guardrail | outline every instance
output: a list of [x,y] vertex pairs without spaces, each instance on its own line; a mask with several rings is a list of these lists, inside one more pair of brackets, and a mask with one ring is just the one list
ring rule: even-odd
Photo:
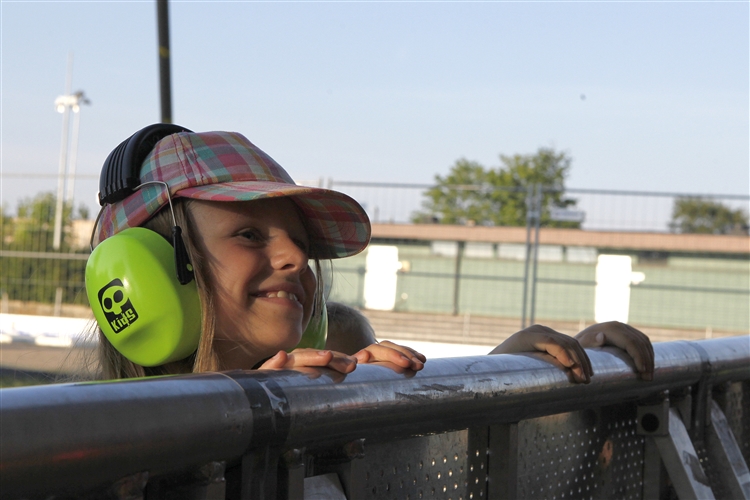
[[87,497],[92,498],[411,498],[671,498],[750,498],[750,335],[694,342],[655,343],[656,369],[653,382],[639,381],[630,361],[617,349],[588,350],[596,374],[590,385],[571,384],[566,374],[540,354],[432,359],[420,373],[401,372],[385,366],[365,365],[345,377],[322,369],[275,372],[227,372],[94,383],[78,383],[0,390],[0,497],[11,498]]

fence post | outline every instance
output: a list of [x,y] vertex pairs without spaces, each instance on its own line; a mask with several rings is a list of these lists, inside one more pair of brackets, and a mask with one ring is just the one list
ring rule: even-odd
[[357,268],[358,279],[357,292],[357,300],[356,298],[357,307],[364,310],[364,281],[366,270],[365,266],[361,266]]
[[531,294],[530,317],[529,323],[530,325],[534,324],[535,320],[536,294],[538,261],[540,223],[542,211],[542,202],[543,198],[542,187],[540,184],[536,184],[535,189],[535,205],[534,209],[535,225],[533,260],[532,285]]
[[532,201],[532,185],[527,186],[526,203],[526,245],[523,284],[522,309],[521,318],[521,329],[526,328],[527,299],[528,291],[528,278],[531,249],[531,227],[533,214]]
[[259,449],[250,450],[242,457],[241,466],[241,476],[240,495],[243,500],[246,499],[269,500],[277,498],[277,487],[279,463],[281,454],[281,449],[275,446],[269,446]]
[[53,316],[58,317],[62,315],[62,303],[63,289],[59,285],[56,289],[54,307],[53,312]]
[[487,467],[488,481],[487,498],[495,499],[512,499],[517,498],[518,458],[518,423],[489,426],[489,458]]
[[303,500],[304,496],[305,462],[305,449],[292,449],[283,454],[279,462],[277,474],[277,485],[276,498],[287,500]]
[[459,240],[458,244],[455,264],[454,277],[453,304],[453,314],[454,316],[459,314],[460,286],[460,279],[462,259],[464,251],[465,242]]
[[[521,330],[534,323],[535,315],[535,306],[536,284],[539,238],[539,233],[542,205],[542,186],[539,184],[532,184],[527,186],[526,207],[526,250],[525,255],[523,297],[522,301]],[[529,322],[527,326],[527,309],[529,281],[529,265],[533,261],[531,296],[531,303],[529,308]],[[534,226],[534,238],[532,243],[531,235],[532,223]]]

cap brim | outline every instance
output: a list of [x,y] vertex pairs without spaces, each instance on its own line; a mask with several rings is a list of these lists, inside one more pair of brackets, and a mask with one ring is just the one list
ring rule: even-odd
[[354,255],[362,251],[370,241],[371,227],[369,219],[363,208],[352,198],[345,194],[332,190],[273,182],[265,182],[253,181],[249,182],[237,181],[186,188],[175,193],[175,197],[227,202],[256,200],[279,197],[290,197],[299,207],[306,218],[311,235],[311,257],[321,259],[334,259]]

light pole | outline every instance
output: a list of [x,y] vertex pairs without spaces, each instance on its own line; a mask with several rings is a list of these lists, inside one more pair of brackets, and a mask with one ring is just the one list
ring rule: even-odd
[[77,161],[78,138],[80,123],[80,104],[90,104],[90,102],[85,96],[83,91],[79,91],[71,96],[76,98],[76,102],[71,108],[74,114],[73,123],[73,130],[71,142],[71,149],[69,163],[67,185],[67,190],[65,198],[65,202],[73,203],[75,180],[75,176]]
[[[54,103],[57,111],[63,115],[63,123],[60,156],[59,163],[55,218],[53,240],[53,248],[59,251],[61,244],[62,222],[63,216],[64,202],[72,202],[73,196],[79,126],[80,122],[80,105],[91,103],[85,96],[83,90],[71,94],[72,52],[68,59],[68,67],[66,83],[66,94],[56,98]],[[74,113],[73,145],[69,163],[68,160],[69,126],[70,110]],[[67,194],[64,199],[65,183],[65,176],[68,165],[71,165],[68,174],[68,187]]]
[[172,123],[171,88],[170,54],[169,31],[168,0],[157,0],[158,47],[159,59],[160,88],[161,106],[161,121],[164,123]]

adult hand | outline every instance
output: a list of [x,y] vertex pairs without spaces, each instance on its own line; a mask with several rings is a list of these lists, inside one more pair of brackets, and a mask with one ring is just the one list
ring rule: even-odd
[[423,369],[426,361],[426,357],[411,348],[393,343],[389,341],[384,341],[372,344],[365,348],[357,352],[353,356],[361,363],[390,362],[400,367],[410,369],[416,371]]
[[600,347],[606,345],[611,345],[626,351],[633,360],[642,380],[653,380],[654,364],[654,350],[649,338],[643,333],[629,325],[615,321],[591,325],[579,333],[575,337],[583,347]]
[[329,368],[343,374],[351,373],[356,368],[358,359],[354,356],[349,356],[339,352],[328,350],[320,350],[308,348],[294,349],[290,354],[284,351],[280,351],[275,355],[264,362],[258,369],[282,370],[283,369],[295,369],[305,367],[324,367]]
[[514,334],[493,350],[489,354],[507,354],[529,352],[545,352],[551,355],[571,372],[575,382],[589,383],[593,372],[589,358],[580,343],[574,338],[541,325],[533,325]]

